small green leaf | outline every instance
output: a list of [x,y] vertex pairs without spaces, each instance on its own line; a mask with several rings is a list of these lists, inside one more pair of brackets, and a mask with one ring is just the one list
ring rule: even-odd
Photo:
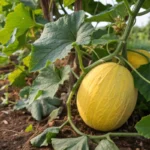
[[31,55],[31,60],[30,69],[31,71],[35,71],[40,69],[44,67],[47,61],[54,62],[58,59],[62,59],[62,58],[66,57],[73,47],[72,48],[72,43],[75,42],[80,45],[85,44],[89,44],[89,43],[91,39],[90,35],[91,35],[94,29],[93,29],[92,25],[88,23],[84,23],[85,14],[83,11],[79,11],[67,16],[62,17],[55,22],[48,23],[45,25],[44,30],[41,36],[33,45],[33,47]]
[[22,4],[18,4],[15,8],[14,12],[12,12],[8,14],[6,19],[6,23],[3,29],[1,30],[0,31],[0,43],[5,44],[8,42],[12,34],[12,33],[16,27],[18,30],[18,31],[16,35],[16,37],[18,37],[24,34],[27,30],[35,25],[35,23],[32,19],[30,13],[29,8],[27,8]]
[[48,128],[42,132],[42,133],[30,140],[31,144],[36,147],[47,146],[49,145],[47,144],[50,144],[52,138],[56,137],[56,136],[59,132],[60,129],[57,127],[50,127],[52,128]]
[[127,12],[126,8],[124,4],[124,2],[122,2],[102,12],[101,13],[86,19],[86,21],[91,22],[95,21],[97,22],[104,21],[108,22],[112,22],[116,21],[113,19],[119,16],[122,18],[123,18],[128,15]]
[[150,115],[143,117],[136,125],[135,127],[139,134],[145,137],[146,138],[150,139]]
[[99,45],[97,44],[104,45],[111,43],[116,42],[118,41],[118,37],[112,34],[105,34],[107,35],[103,35],[100,39],[93,39],[92,42],[93,45]]
[[28,105],[28,101],[26,100],[21,100],[17,101],[18,102],[14,105],[13,109],[16,110],[20,110],[26,108]]
[[75,0],[63,0],[64,5],[65,7],[69,6],[75,2]]
[[[150,101],[150,94],[149,90],[150,88],[150,84],[145,81],[134,72],[131,74],[133,74],[135,86],[144,97],[147,101]],[[150,62],[149,64],[143,65],[138,69],[136,70],[139,71],[146,79],[150,80]]]
[[60,106],[61,102],[62,101],[57,98],[52,98],[54,99],[50,98],[45,98],[43,99],[38,99],[34,101],[34,102],[27,106],[28,111],[31,112],[33,118],[39,121],[40,120],[44,117],[50,114],[53,110],[57,109],[58,106]]
[[33,130],[33,125],[31,123],[30,125],[26,127],[25,132],[32,132]]
[[57,118],[58,116],[59,115],[60,115],[63,109],[61,108],[63,107],[60,107],[54,110],[50,113],[49,118],[50,118],[49,121],[50,122]]
[[8,56],[7,56],[4,54],[0,52],[0,66],[4,66],[4,65],[8,64],[9,61]]
[[68,66],[63,67],[65,68],[60,68],[59,72],[58,69],[53,66],[54,65],[50,65],[48,66],[42,70],[40,72],[38,76],[34,81],[30,91],[29,100],[30,98],[30,103],[31,103],[37,98],[41,95],[43,96],[41,97],[51,97],[53,98],[57,91],[59,87],[59,85],[64,83],[64,81],[69,79],[70,67]]
[[30,89],[30,86],[28,86],[24,87],[24,88],[20,90],[19,96],[22,98],[28,98]]
[[110,141],[106,139],[102,140],[101,140],[97,147],[96,146],[95,150],[119,150],[119,149],[115,144],[113,141]]
[[8,75],[8,79],[12,85],[13,84],[15,86],[21,87],[25,85],[26,83],[25,79],[26,75],[25,73],[24,66],[18,66],[18,68],[16,69]]
[[88,143],[88,138],[85,136],[80,136],[82,137],[74,138],[70,138],[62,139],[52,138],[52,145],[55,150],[89,150]]

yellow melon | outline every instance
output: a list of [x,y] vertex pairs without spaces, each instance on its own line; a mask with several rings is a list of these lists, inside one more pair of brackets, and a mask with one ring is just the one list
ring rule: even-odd
[[[138,68],[142,65],[147,64],[149,62],[147,58],[137,53],[132,51],[128,51],[127,54],[128,61],[131,63],[134,68]],[[139,52],[150,58],[150,53],[148,51],[144,50],[136,50]]]
[[135,107],[137,99],[137,91],[134,87],[134,85],[133,78],[130,72],[124,67],[116,63],[110,62],[106,63],[98,66],[93,69],[86,75],[81,84],[78,91],[77,96],[77,107],[80,115],[84,122],[89,126],[97,130],[106,131],[110,131],[118,128],[124,124],[128,119],[132,113]]

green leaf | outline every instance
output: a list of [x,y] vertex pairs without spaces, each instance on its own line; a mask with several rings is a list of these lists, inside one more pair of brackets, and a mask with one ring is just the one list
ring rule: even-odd
[[29,8],[27,8],[22,4],[18,4],[15,8],[14,12],[9,13],[6,19],[6,23],[3,29],[1,30],[0,31],[0,43],[4,44],[8,42],[12,34],[12,33],[16,27],[18,30],[18,31],[16,35],[16,37],[18,37],[24,34],[27,30],[35,25],[35,23],[32,19],[29,11]]
[[25,79],[26,75],[24,68],[24,66],[18,66],[18,68],[16,69],[8,75],[8,79],[10,82],[12,84],[16,86],[21,87],[25,85],[26,83]]
[[92,52],[92,60],[95,61],[96,61],[108,55],[109,55],[107,51],[105,50],[107,49],[95,48]]
[[149,139],[150,137],[150,115],[143,117],[136,125],[135,127],[139,134],[143,136],[144,136],[144,137]]
[[24,2],[24,5],[28,6],[34,9],[38,6],[38,0],[20,0],[23,4]]
[[19,96],[22,98],[28,98],[30,89],[30,86],[28,86],[24,87],[24,88],[20,90]]
[[13,109],[16,110],[20,110],[26,108],[28,105],[28,101],[26,100],[21,100],[17,101],[18,102],[14,105]]
[[7,56],[4,54],[0,52],[0,66],[6,65],[9,61],[8,56]]
[[145,1],[142,7],[146,9],[150,8],[150,1],[149,0],[145,0]]
[[104,5],[100,2],[96,2],[92,0],[82,0],[82,9],[87,12],[93,15],[94,15],[103,11],[109,8],[111,5]]
[[16,47],[17,48],[19,43],[17,39],[16,38],[17,28],[15,28],[10,39],[7,44],[7,46],[3,49],[3,53],[7,54],[8,56],[12,54],[12,53],[16,51]]
[[31,103],[37,98],[41,95],[43,96],[41,97],[51,97],[53,98],[57,91],[59,87],[59,85],[64,83],[64,81],[69,79],[70,68],[69,66],[65,66],[65,67],[59,69],[54,67],[54,65],[50,65],[48,66],[42,70],[40,72],[37,78],[35,79],[31,88],[29,98]]
[[115,144],[113,141],[110,141],[106,139],[102,140],[101,140],[97,147],[96,146],[95,150],[119,150],[119,149]]
[[32,132],[33,130],[33,125],[31,123],[30,125],[26,127],[25,132]]
[[57,127],[50,127],[52,128],[48,128],[42,132],[42,133],[30,140],[31,144],[36,147],[47,146],[49,145],[47,144],[50,144],[52,138],[56,137],[56,136],[59,132],[60,129]]
[[69,6],[75,2],[75,0],[63,0],[64,5],[65,7]]
[[128,15],[127,12],[126,8],[124,4],[124,2],[122,2],[118,4],[113,7],[109,8],[109,9],[102,12],[101,13],[86,19],[86,21],[90,22],[94,21],[98,22],[103,21],[110,22],[114,22],[115,20],[113,19],[119,16],[122,18],[123,18]]
[[[150,84],[149,84],[140,77],[134,72],[131,74],[133,74],[135,86],[144,97],[147,101],[150,101],[150,94],[149,90],[150,88]],[[143,65],[138,69],[136,70],[139,71],[146,79],[150,80],[150,62],[149,64]]]
[[49,116],[50,120],[49,118],[49,122],[50,122],[57,118],[58,116],[59,115],[60,115],[63,109],[61,108],[63,107],[60,107],[52,111],[50,115]]
[[88,143],[88,138],[85,136],[80,136],[82,137],[74,138],[70,138],[62,139],[52,138],[52,145],[55,150],[89,150]]
[[34,101],[34,102],[27,106],[28,111],[31,112],[33,118],[39,121],[40,120],[44,117],[50,114],[53,110],[57,109],[58,106],[60,106],[61,102],[62,101],[57,98],[52,98],[54,99],[50,98],[45,98],[43,99],[38,99]]
[[51,62],[55,62],[56,60],[57,59],[61,59],[68,55],[68,54],[71,50],[73,48],[72,45],[73,42],[77,42],[77,44],[88,44],[90,41],[90,35],[92,34],[93,28],[91,24],[87,23],[83,23],[84,21],[85,14],[83,11],[79,11],[67,16],[65,16],[61,18],[55,22],[47,23],[44,28],[44,30],[40,38],[33,44],[33,48],[31,56],[31,62],[30,66],[31,66],[30,70],[33,71],[39,70],[39,69],[43,68],[48,60]]
[[28,67],[30,67],[30,65],[31,55],[29,55],[23,59],[23,64]]
[[116,35],[112,34],[105,34],[107,35],[103,35],[100,39],[93,39],[92,42],[93,45],[99,45],[97,44],[104,45],[111,43],[116,42],[118,41],[118,37]]

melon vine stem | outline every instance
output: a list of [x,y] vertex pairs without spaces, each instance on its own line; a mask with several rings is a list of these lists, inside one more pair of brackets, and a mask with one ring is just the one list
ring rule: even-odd
[[[83,69],[82,66],[83,65],[81,55],[79,52],[78,56],[80,65],[80,69],[84,70],[81,75],[77,81],[74,85],[69,95],[68,99],[66,103],[67,109],[67,121],[61,126],[59,127],[61,128],[67,123],[69,123],[74,130],[80,135],[83,135],[89,137],[91,139],[100,139],[118,136],[122,137],[126,137],[131,136],[131,137],[136,136],[141,136],[137,133],[111,133],[107,133],[103,135],[87,135],[79,130],[74,124],[72,120],[71,109],[71,101],[77,90],[79,86],[83,79],[90,70],[100,64],[106,61],[108,61],[112,59],[115,56],[121,51],[123,47],[126,42],[129,35],[132,27],[134,23],[134,21],[141,7],[145,0],[138,0],[137,3],[136,3],[132,13],[134,14],[130,15],[128,23],[124,33],[115,51],[108,56],[105,57],[101,59],[87,67]],[[73,44],[76,48],[77,53],[80,50],[78,46],[77,48],[77,44]]]
[[109,55],[95,62],[89,66],[85,68],[85,71],[88,71],[95,67],[103,62],[108,61],[118,54],[122,49],[127,40],[129,35],[134,23],[134,21],[141,7],[145,0],[138,0],[136,4],[135,5],[134,9],[133,10],[133,15],[129,15],[129,20],[124,33],[121,39],[120,40],[120,41],[115,51]]

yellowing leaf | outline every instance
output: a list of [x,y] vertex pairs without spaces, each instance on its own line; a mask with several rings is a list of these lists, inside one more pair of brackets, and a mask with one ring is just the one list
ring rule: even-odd
[[26,75],[24,70],[24,66],[18,66],[18,68],[16,69],[8,75],[8,79],[10,82],[12,84],[16,86],[20,86],[18,87],[23,86],[25,85],[25,79]]
[[33,131],[33,125],[31,123],[30,125],[26,127],[25,132],[29,132]]
[[23,64],[28,67],[30,66],[31,55],[29,55],[23,59]]

